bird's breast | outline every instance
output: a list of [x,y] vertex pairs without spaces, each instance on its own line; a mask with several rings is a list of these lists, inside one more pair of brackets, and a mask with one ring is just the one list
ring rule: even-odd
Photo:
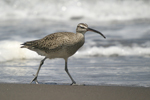
[[71,56],[81,47],[83,46],[85,39],[84,41],[84,37],[80,37],[75,39],[74,40],[71,44],[70,42],[70,45],[66,46],[64,46],[67,54]]

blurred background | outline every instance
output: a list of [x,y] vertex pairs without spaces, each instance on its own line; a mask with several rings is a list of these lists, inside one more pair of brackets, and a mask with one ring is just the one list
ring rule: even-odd
[[[95,33],[89,32],[85,33],[86,40],[85,44],[74,56],[69,59],[69,66],[70,72],[77,82],[82,83],[94,84],[101,85],[119,85],[142,86],[149,87],[150,79],[150,10],[150,0],[82,0],[16,0],[0,0],[0,82],[17,83],[29,83],[37,69],[40,61],[43,57],[38,55],[34,52],[30,51],[26,49],[21,49],[20,47],[22,43],[28,41],[42,38],[47,35],[56,32],[75,32],[78,23],[87,23],[90,27],[95,29],[103,33],[107,37],[104,39],[99,35]],[[64,70],[64,60],[60,59],[54,60],[46,60],[46,61],[39,75],[39,81],[46,83],[69,83],[70,81],[67,75]]]
[[94,1],[86,0],[69,0],[71,1],[63,0],[16,0],[0,0],[0,9],[1,13],[0,16],[1,20],[5,20],[12,19],[12,20],[17,19],[38,19],[57,20],[73,20],[84,19],[98,21],[114,21],[112,20],[121,21],[125,20],[142,19],[149,19],[149,4],[150,4],[149,0],[106,0],[108,1],[102,0],[92,0]]

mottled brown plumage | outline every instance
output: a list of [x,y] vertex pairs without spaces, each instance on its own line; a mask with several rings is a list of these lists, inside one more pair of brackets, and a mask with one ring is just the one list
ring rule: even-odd
[[45,37],[41,39],[32,41],[25,42],[21,48],[27,48],[38,53],[40,55],[45,56],[45,57],[41,62],[38,70],[36,74],[34,79],[30,82],[36,81],[36,83],[38,83],[37,79],[39,71],[45,60],[45,59],[50,58],[61,58],[65,59],[65,70],[69,76],[72,81],[72,84],[74,84],[76,83],[73,79],[68,71],[67,66],[67,62],[68,58],[74,54],[75,54],[76,51],[83,45],[85,40],[84,35],[87,31],[91,31],[96,32],[103,36],[105,39],[105,36],[101,33],[93,29],[89,28],[88,29],[88,25],[83,23],[79,23],[76,30],[76,33],[68,32],[61,32],[55,33],[48,35]]
[[23,48],[27,48],[31,50],[35,51],[40,55],[45,56],[49,58],[63,58],[65,59],[74,54],[84,43],[84,35],[82,34],[77,34],[69,32],[61,32],[57,33],[54,33],[47,36],[41,39],[33,41],[30,41],[23,44],[24,46],[20,47]]

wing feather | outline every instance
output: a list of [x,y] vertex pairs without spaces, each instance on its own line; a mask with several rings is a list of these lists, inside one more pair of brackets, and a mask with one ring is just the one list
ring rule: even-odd
[[66,32],[58,32],[60,33],[55,33],[48,35],[45,37],[41,39],[32,41],[25,42],[21,48],[27,48],[32,50],[36,49],[43,50],[46,52],[46,51],[58,49],[62,48],[62,47],[64,44],[69,46],[70,45],[72,44],[71,41],[74,35],[74,33]]

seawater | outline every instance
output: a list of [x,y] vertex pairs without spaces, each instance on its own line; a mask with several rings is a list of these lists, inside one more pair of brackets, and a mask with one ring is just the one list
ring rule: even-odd
[[[32,79],[38,68],[40,61],[43,57],[38,55],[34,52],[29,50],[20,48],[22,43],[28,41],[42,38],[47,35],[56,32],[75,32],[77,24],[81,22],[86,23],[92,28],[97,30],[103,33],[106,37],[106,40],[97,33],[87,32],[85,35],[85,44],[76,54],[69,58],[68,65],[69,70],[72,76],[79,84],[98,85],[114,85],[135,86],[139,86],[150,87],[150,22],[149,15],[150,17],[150,12],[148,11],[150,2],[146,0],[140,1],[133,0],[127,1],[120,1],[116,0],[110,1],[103,1],[95,0],[91,2],[90,0],[72,0],[68,1],[64,0],[43,0],[45,1],[37,0],[20,0],[12,1],[0,0],[0,11],[2,12],[0,15],[0,83],[29,83]],[[64,59],[53,59],[51,60],[46,60],[41,70],[38,78],[41,83],[48,84],[54,83],[61,84],[72,83],[64,70]]]

